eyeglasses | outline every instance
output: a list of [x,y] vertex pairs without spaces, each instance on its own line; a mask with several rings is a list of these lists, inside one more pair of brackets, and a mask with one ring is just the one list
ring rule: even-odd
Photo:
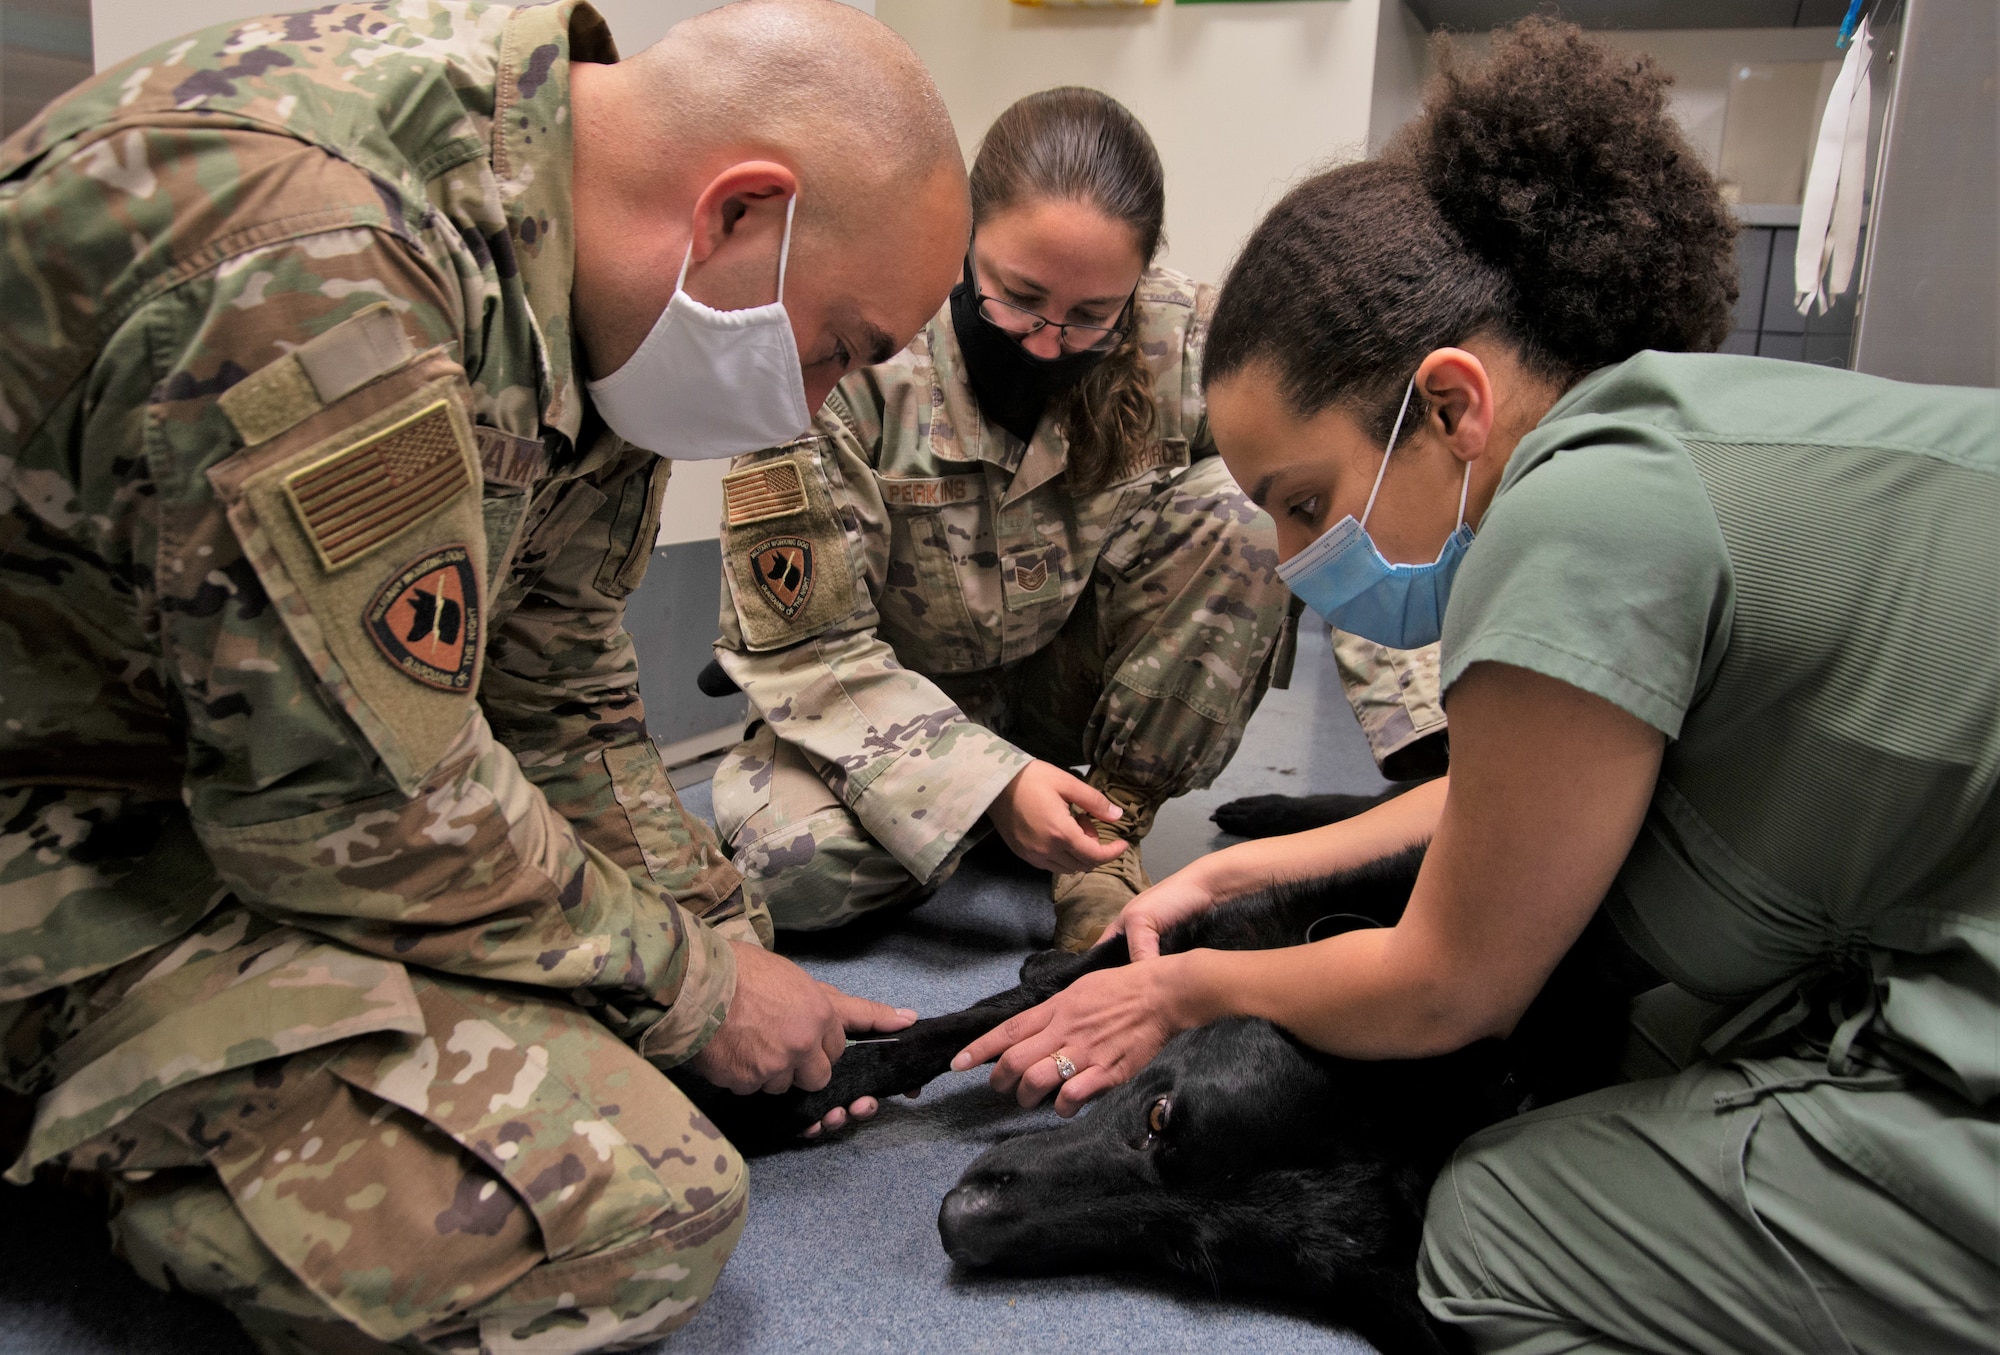
[[1112,347],[1131,331],[1131,326],[1125,322],[1130,313],[1131,299],[1121,310],[1118,322],[1111,325],[1060,323],[1000,298],[990,296],[978,290],[975,273],[971,278],[979,303],[979,312],[984,319],[1017,339],[1024,339],[1050,327],[1057,328],[1060,348],[1067,353],[1087,352]]

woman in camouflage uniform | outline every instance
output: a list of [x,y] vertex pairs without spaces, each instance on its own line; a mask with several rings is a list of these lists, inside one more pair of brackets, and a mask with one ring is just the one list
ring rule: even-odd
[[1224,767],[1271,676],[1288,612],[1270,522],[1248,503],[1214,453],[1196,373],[1214,291],[1151,263],[1162,241],[1163,175],[1149,136],[1124,107],[1097,91],[1062,87],[1021,99],[988,130],[971,172],[975,236],[952,300],[903,353],[837,386],[806,439],[741,459],[725,483],[725,585],[719,658],[762,718],[714,777],[716,817],[740,871],[782,928],[828,928],[938,885],[989,824],[1022,859],[1051,872],[1060,944],[1081,950],[1148,881],[1135,848],[1164,800],[1209,783]]

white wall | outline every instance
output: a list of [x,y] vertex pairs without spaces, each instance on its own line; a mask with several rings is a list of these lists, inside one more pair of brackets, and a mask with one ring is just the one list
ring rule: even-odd
[[1298,177],[1328,159],[1359,157],[1367,141],[1378,0],[1285,0],[1281,2],[1120,10],[1027,8],[999,0],[878,0],[876,14],[910,41],[935,77],[969,156],[990,121],[1015,98],[1065,82],[1095,86],[1126,103],[1151,132],[1163,157],[1167,183],[1167,262],[1205,280],[1217,280],[1254,222]]
[[[189,0],[91,0],[96,68],[100,70],[144,49],[188,31],[213,24],[270,13],[312,7],[307,3],[287,3],[277,0]],[[717,6],[723,0],[592,0],[611,26],[621,52],[629,55],[653,43],[679,20]],[[873,14],[875,0],[847,0]]]
[[[1731,68],[1738,62],[1821,61],[1838,57],[1835,28],[1709,29],[1599,32],[1594,35],[1619,48],[1648,53],[1676,79],[1670,98],[1670,109],[1711,171],[1720,158]],[[1490,44],[1486,34],[1468,34],[1455,39],[1473,52],[1484,52]]]
[[1600,35],[1614,45],[1651,54],[1676,79],[1669,106],[1710,169],[1714,169],[1719,159],[1732,65],[1744,61],[1822,61],[1838,57],[1836,28],[1800,28],[1623,32],[1608,32]]
[[1421,91],[1431,69],[1428,31],[1401,0],[1382,0],[1376,43],[1367,145],[1369,155],[1379,154],[1395,131],[1419,111]]

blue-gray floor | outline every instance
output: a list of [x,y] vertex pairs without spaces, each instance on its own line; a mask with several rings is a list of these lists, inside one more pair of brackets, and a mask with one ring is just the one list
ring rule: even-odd
[[[689,1327],[655,1349],[660,1355],[809,1350],[820,1352],[1143,1350],[1150,1352],[1366,1352],[1360,1341],[1307,1315],[1216,1299],[1202,1292],[1132,1277],[982,1278],[957,1271],[940,1248],[935,1227],[937,1204],[967,1164],[995,1139],[1053,1122],[1049,1112],[1024,1113],[991,1093],[977,1071],[938,1080],[918,1102],[892,1100],[874,1122],[834,1142],[753,1162],[750,1220],[742,1244],[710,1302]],[[238,1355],[250,1348],[224,1317],[193,1301],[160,1295],[126,1273],[106,1253],[102,1226],[40,1194],[0,1190],[0,1351],[77,1355]],[[976,859],[930,901],[886,927],[788,948],[815,975],[864,995],[931,1013],[953,1010],[1012,982],[1021,959],[1050,936],[1051,914],[1043,879]],[[1303,642],[1293,688],[1270,695],[1218,785],[1167,807],[1144,852],[1156,877],[1225,842],[1206,820],[1212,806],[1236,795],[1265,792],[1364,791],[1381,785],[1336,683],[1322,634]],[[707,812],[707,786],[682,791],[691,810]]]

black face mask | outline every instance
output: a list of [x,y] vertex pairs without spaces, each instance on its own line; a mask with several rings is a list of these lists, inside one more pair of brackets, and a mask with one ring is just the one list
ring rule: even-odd
[[983,414],[1024,442],[1030,440],[1049,402],[1069,392],[1108,355],[1109,349],[1090,350],[1044,359],[1028,353],[1017,338],[985,319],[979,312],[979,297],[968,260],[963,280],[949,294],[953,328],[965,363],[967,381]]

